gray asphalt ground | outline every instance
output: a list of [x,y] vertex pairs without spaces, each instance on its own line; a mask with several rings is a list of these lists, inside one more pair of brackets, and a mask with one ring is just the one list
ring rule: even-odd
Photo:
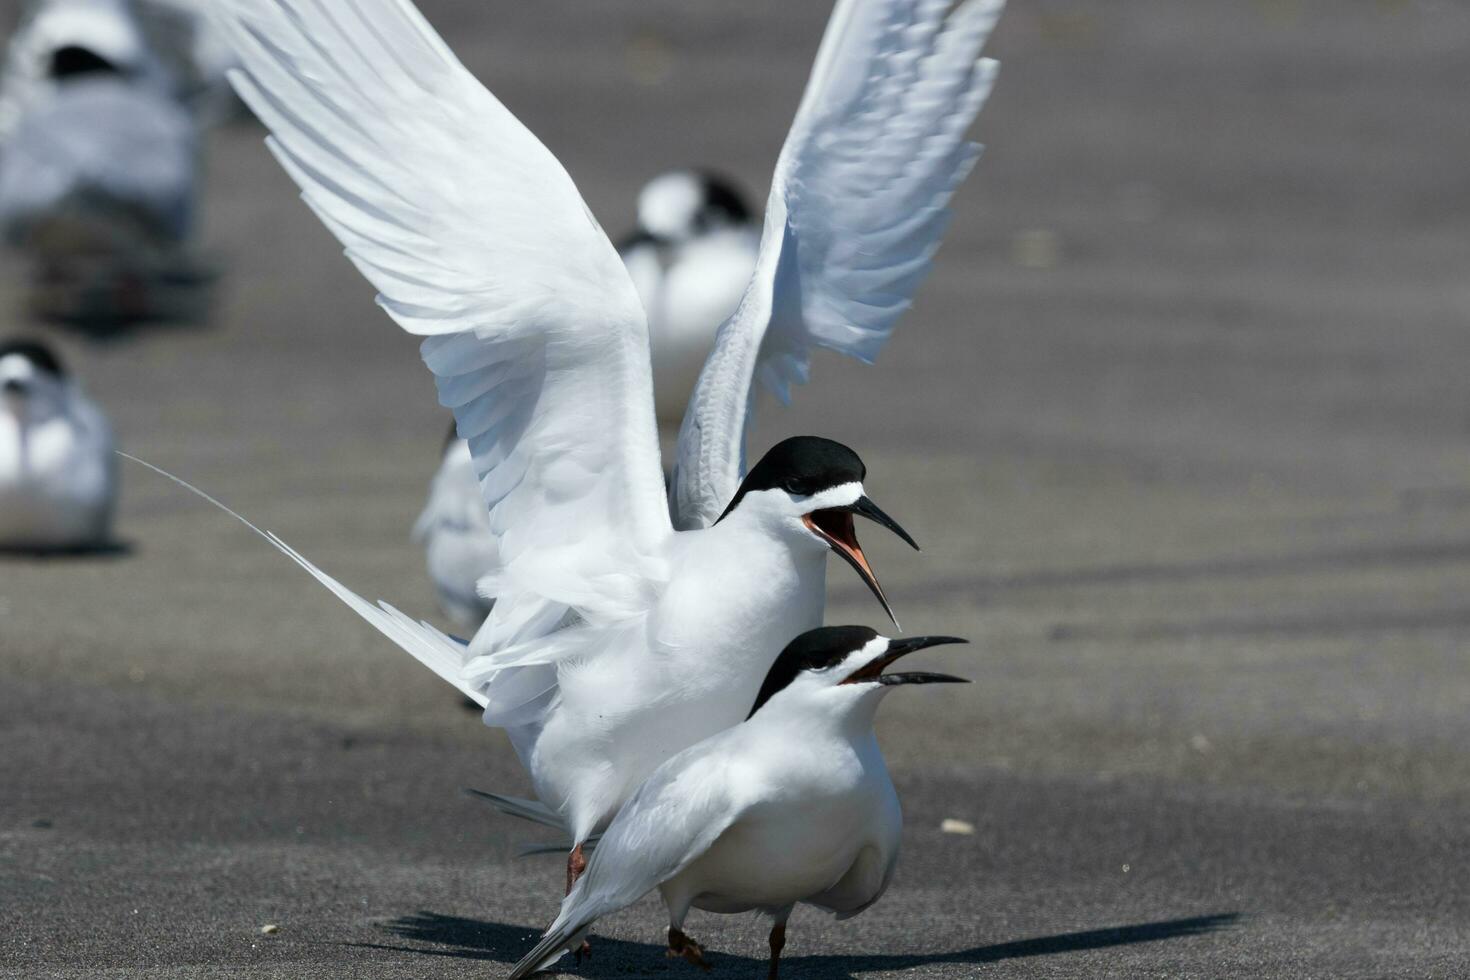
[[[1005,69],[978,133],[992,148],[963,193],[938,269],[876,369],[823,360],[793,409],[762,414],[756,450],[789,433],[820,432],[857,446],[870,464],[869,491],[927,546],[922,556],[869,529],[870,550],[906,627],[975,640],[943,660],[978,683],[890,698],[879,732],[906,807],[905,851],[895,885],[877,908],[846,924],[800,910],[792,922],[790,977],[1470,977],[1470,390],[1470,235],[1466,234],[1470,12],[1448,0],[1068,3],[1015,0],[991,49]],[[239,525],[144,471],[128,471],[116,555],[0,565],[0,975],[20,977],[500,977],[554,913],[560,862],[513,856],[534,833],[459,795],[462,786],[525,789],[509,749],[434,679]],[[445,426],[412,341],[394,329],[245,124],[211,139],[206,245],[224,271],[212,322],[63,347],[114,416],[125,447],[208,488],[365,594],[432,615],[421,555],[408,539]],[[625,228],[640,181],[666,165],[714,161],[762,193],[826,15],[821,3],[573,2],[474,4],[437,0],[424,7],[465,60],[560,156],[609,230]],[[603,923],[585,977],[695,974],[662,958],[662,917],[648,901]],[[689,930],[714,952],[717,977],[763,977],[764,929],[755,919],[695,915]],[[839,564],[829,620],[879,623],[879,609]],[[9,263],[2,303],[19,310],[19,266]],[[940,833],[945,817],[973,822],[971,836]]]

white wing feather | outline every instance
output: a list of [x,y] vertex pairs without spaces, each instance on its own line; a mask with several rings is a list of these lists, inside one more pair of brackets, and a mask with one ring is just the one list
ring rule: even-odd
[[475,643],[482,654],[544,632],[571,614],[592,621],[636,616],[648,598],[663,540],[671,531],[663,492],[649,372],[647,328],[637,295],[613,248],[556,158],[463,67],[408,0],[225,0],[223,23],[233,36],[245,70],[232,76],[238,92],[272,131],[270,146],[350,258],[380,292],[379,303],[407,332],[423,336],[422,355],[470,447],[499,548],[500,563],[486,582],[499,601]]
[[676,527],[706,527],[718,517],[737,489],[744,471],[744,434],[758,381],[786,402],[792,384],[806,381],[811,347],[820,345],[870,363],[882,348],[929,267],[947,222],[949,198],[973,165],[981,149],[964,136],[990,91],[997,65],[978,55],[1002,9],[1003,0],[965,0],[952,10],[950,0],[839,0],[825,33],[805,94],[775,170],[756,273],[737,311],[720,330],[684,417],[669,500]]

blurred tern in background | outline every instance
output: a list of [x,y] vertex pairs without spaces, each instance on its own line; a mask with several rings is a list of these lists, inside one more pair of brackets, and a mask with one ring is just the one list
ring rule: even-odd
[[243,107],[235,96],[227,78],[228,72],[238,65],[233,49],[211,13],[218,0],[138,0],[144,22],[157,47],[176,77],[180,94],[203,124],[218,122],[243,112]]
[[272,132],[271,148],[358,268],[380,290],[379,303],[406,331],[424,337],[420,351],[470,448],[498,546],[498,564],[482,585],[496,606],[468,646],[387,607],[369,604],[274,537],[272,541],[369,622],[485,708],[485,723],[506,729],[541,798],[522,808],[569,832],[568,885],[586,865],[582,847],[654,768],[681,749],[742,720],[773,660],[790,638],[821,623],[828,551],[845,558],[882,599],[852,527],[859,514],[908,537],[866,497],[863,462],[846,446],[808,436],[779,443],[746,475],[743,445],[757,378],[783,398],[805,375],[814,344],[870,360],[886,341],[937,248],[951,194],[978,156],[964,134],[990,89],[995,65],[978,54],[1001,8],[1000,0],[966,0],[957,7],[925,0],[840,0],[834,11],[772,183],[757,269],[736,312],[720,330],[681,428],[673,483],[666,498],[659,456],[645,311],[623,264],[556,158],[462,66],[409,0],[360,0],[337,6],[306,0],[227,0],[224,4],[245,72],[231,77],[241,95]]
[[176,98],[157,59],[149,51],[127,0],[52,0],[41,5],[14,40],[3,86],[5,136],[0,148],[0,231],[36,261],[34,307],[43,315],[82,319],[126,320],[164,314],[168,294],[198,278],[183,253],[193,227],[198,163],[198,143],[194,120]]
[[215,0],[32,0],[8,46],[3,74],[0,78],[0,141],[10,132],[27,110],[55,89],[60,79],[98,69],[109,69],[151,87],[188,106],[203,123],[216,120],[237,103],[225,76],[237,63],[232,48],[209,12]]
[[675,755],[654,771],[612,821],[581,877],[540,942],[511,972],[511,980],[551,967],[565,952],[578,947],[595,920],[629,906],[657,887],[669,914],[668,951],[708,970],[701,947],[681,930],[690,907],[726,914],[755,911],[771,918],[769,979],[777,980],[787,918],[799,901],[847,919],[877,902],[891,881],[898,857],[902,822],[901,807],[876,739],[874,717],[886,694],[903,685],[966,682],[961,678],[935,673],[883,673],[888,666],[915,650],[966,641],[945,636],[889,640],[864,627],[831,627],[810,631],[792,641],[774,662],[746,720]]
[[102,411],[84,394],[49,347],[35,340],[0,341],[0,549],[33,551],[79,550],[105,546],[109,541],[118,488],[112,432]]
[[493,600],[479,594],[478,583],[498,562],[498,537],[491,528],[489,515],[481,495],[469,446],[451,427],[440,466],[431,483],[428,500],[413,529],[413,539],[425,547],[428,574],[442,609],[457,626],[471,630],[479,628],[493,605]]
[[67,82],[84,76],[113,75],[163,95],[172,95],[174,79],[148,43],[134,0],[38,0],[29,6],[7,48],[3,72],[0,76],[0,145],[10,136],[26,114],[45,104]]
[[678,424],[719,327],[733,314],[753,274],[759,250],[761,230],[743,196],[729,179],[706,171],[682,169],[663,173],[646,184],[637,198],[637,230],[618,245],[619,252],[647,313],[656,410],[659,420]]

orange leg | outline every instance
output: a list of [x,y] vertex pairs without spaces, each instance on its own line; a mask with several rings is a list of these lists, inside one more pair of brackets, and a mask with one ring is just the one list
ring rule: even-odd
[[770,934],[769,941],[771,956],[768,975],[768,980],[778,980],[779,962],[781,953],[785,944],[785,921],[774,924]]
[[[569,854],[567,862],[567,875],[566,892],[569,894],[578,879],[586,869],[587,861],[584,855],[582,846],[579,842]],[[589,942],[585,940],[574,953],[576,962],[580,964],[584,958],[591,959],[591,947]]]
[[583,846],[578,843],[569,854],[567,861],[566,893],[569,894],[575,883],[585,870],[587,865],[587,861],[583,853]]
[[670,926],[668,933],[669,948],[665,955],[670,958],[682,958],[707,972],[713,969],[711,965],[704,957],[701,946],[677,928]]

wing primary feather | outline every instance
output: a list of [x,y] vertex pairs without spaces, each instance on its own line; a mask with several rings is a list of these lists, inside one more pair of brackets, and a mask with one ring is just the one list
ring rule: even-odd
[[[243,70],[231,78],[271,131],[270,150],[301,189],[304,201],[341,243],[348,259],[378,291],[377,304],[405,331],[423,338],[420,351],[467,442],[497,542],[496,608],[472,642],[478,656],[542,639],[570,618],[586,623],[631,622],[646,616],[666,568],[666,543],[671,532],[654,421],[646,317],[628,274],[561,163],[470,73],[409,0],[221,0],[217,11],[237,45]],[[509,719],[544,695],[538,677],[483,678],[516,694],[495,702]],[[410,628],[381,608],[363,609],[340,591],[338,596],[389,634]],[[513,703],[521,693],[535,693],[531,702]]]
[[743,477],[744,439],[759,387],[786,402],[793,386],[806,382],[812,348],[826,348],[868,363],[877,357],[929,270],[948,222],[950,197],[972,168],[979,150],[964,136],[991,91],[997,65],[979,55],[1003,7],[1002,0],[843,0],[834,7],[794,122],[776,165],[755,275],[734,315],[722,326],[693,394],[680,433],[669,501],[678,528],[708,527],[723,510]]

